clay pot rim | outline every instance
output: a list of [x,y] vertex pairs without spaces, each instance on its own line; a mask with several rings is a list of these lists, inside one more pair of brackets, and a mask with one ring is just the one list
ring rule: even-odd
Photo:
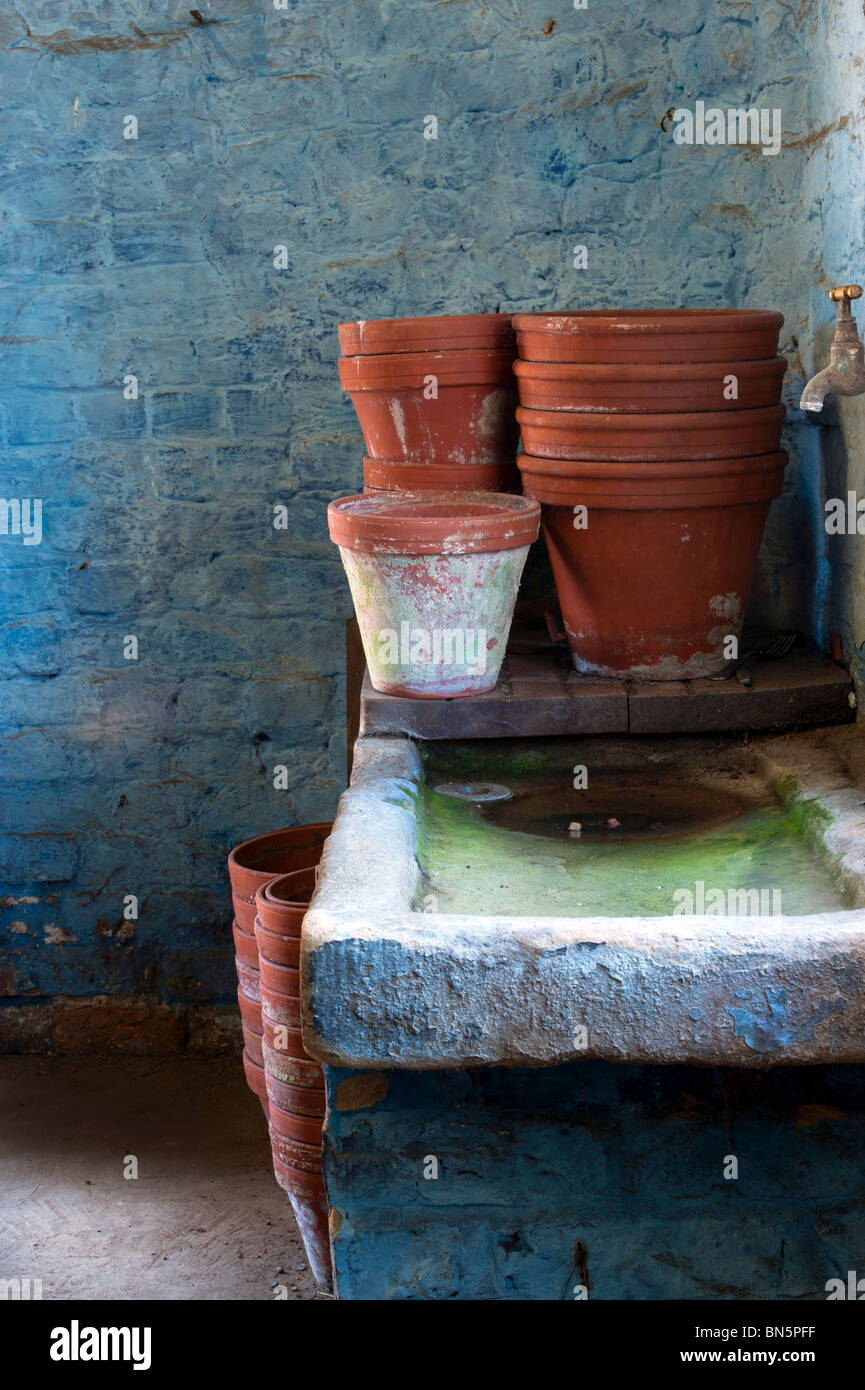
[[579,334],[582,328],[588,336],[598,331],[628,335],[661,335],[673,328],[677,332],[716,333],[721,326],[731,332],[775,328],[780,329],[784,322],[783,313],[770,310],[712,308],[645,308],[612,310],[602,309],[566,311],[551,313],[520,313],[511,317],[515,332],[524,331]]
[[[266,966],[267,970],[262,969],[261,974],[269,974],[273,971],[285,972],[289,972],[294,976],[299,976],[299,967],[288,966],[280,963],[272,961],[265,957],[262,961],[262,966]],[[273,990],[268,986],[264,986],[272,993],[280,993],[280,990]],[[297,998],[296,994],[288,997]]]
[[[256,856],[295,848],[298,852],[315,849],[318,838],[326,838],[332,828],[332,822],[322,822],[283,827],[249,839],[235,846],[228,855],[229,874],[232,878],[232,893],[244,901],[253,902],[252,898],[246,898],[235,878],[239,880],[246,877],[253,894],[259,885],[285,872],[281,870],[274,871],[263,868],[256,862]],[[309,844],[298,842],[300,831],[309,831]],[[280,837],[287,837],[294,834],[295,838],[280,842]],[[250,854],[254,854],[253,861],[249,862]]]
[[524,480],[526,488],[545,506],[563,507],[571,511],[576,504],[586,506],[589,511],[613,511],[694,510],[766,504],[779,494],[783,485],[785,463],[781,462],[759,470],[698,479],[672,476],[642,480],[635,476],[610,478],[596,474],[590,478],[551,476],[527,474]]
[[779,404],[734,410],[677,412],[597,412],[545,410],[519,406],[515,413],[518,422],[537,429],[561,432],[608,429],[640,433],[648,430],[681,432],[688,429],[726,430],[731,432],[748,426],[785,420],[787,406]]
[[426,376],[435,375],[440,386],[483,385],[498,385],[511,386],[513,382],[512,366],[516,356],[515,350],[497,348],[345,357],[338,359],[338,369],[341,384],[346,391],[403,390],[421,390]]
[[[301,1134],[308,1136],[315,1133],[317,1127],[319,1131],[323,1129],[323,1117],[290,1111],[286,1110],[271,1100],[271,1128],[281,1137],[286,1138],[290,1141],[304,1143],[313,1148],[320,1147],[313,1139],[296,1137]],[[281,1131],[277,1125],[281,1121],[284,1127]],[[276,1124],[274,1120],[274,1112],[276,1112]]]
[[[266,907],[306,909],[315,891],[316,883],[316,866],[292,871],[276,876],[260,887],[255,899],[264,903]],[[272,932],[273,928],[267,928],[265,923],[259,925]]]
[[737,474],[749,474],[779,466],[786,466],[789,456],[786,450],[778,450],[762,454],[736,457],[689,460],[647,460],[643,461],[623,460],[601,461],[550,458],[525,454],[519,456],[520,473],[537,474],[563,478],[630,479],[640,482],[650,479],[677,478],[726,477]]
[[340,323],[337,330],[341,352],[353,355],[372,355],[384,352],[395,353],[412,351],[421,342],[429,341],[441,346],[450,340],[459,342],[469,338],[493,345],[501,340],[503,347],[513,342],[512,318],[509,313],[484,313],[417,316],[347,321]]
[[[268,927],[257,917],[255,931],[256,941],[261,935],[266,940],[271,938],[283,945],[287,942],[296,942],[300,936],[300,929],[295,933],[288,933],[277,931]],[[265,958],[271,960],[271,956]],[[279,964],[282,962],[274,962],[273,963]]]
[[625,391],[629,381],[637,383],[674,383],[681,380],[709,380],[729,374],[751,377],[763,375],[783,377],[789,364],[784,356],[735,361],[664,362],[614,363],[515,359],[512,370],[520,378],[554,381],[621,382]]
[[538,535],[539,517],[536,504],[521,496],[507,493],[479,492],[455,493],[444,491],[415,491],[360,494],[337,499],[328,505],[328,521],[331,540],[342,548],[374,554],[408,555],[417,554],[462,554],[514,549],[531,544]]

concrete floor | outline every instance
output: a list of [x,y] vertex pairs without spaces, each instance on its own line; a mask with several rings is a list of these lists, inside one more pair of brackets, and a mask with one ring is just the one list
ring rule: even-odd
[[[273,1283],[284,1286],[291,1301],[317,1298],[288,1199],[273,1178],[266,1125],[258,1100],[247,1090],[240,1062],[220,1060],[0,1057],[0,1278],[42,1278],[42,1299],[269,1300],[277,1296]],[[126,1155],[138,1157],[138,1179],[123,1178]]]

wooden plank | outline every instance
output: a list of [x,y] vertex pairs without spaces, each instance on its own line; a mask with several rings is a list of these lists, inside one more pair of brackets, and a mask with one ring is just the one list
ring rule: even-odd
[[508,653],[496,690],[483,695],[459,699],[421,700],[383,695],[375,691],[365,674],[361,696],[361,732],[365,735],[406,735],[426,739],[451,739],[562,736],[621,733],[648,734],[760,731],[847,722],[856,717],[850,699],[852,684],[848,672],[816,651],[795,649],[784,659],[749,666],[753,686],[744,688],[735,678],[725,681],[630,683],[580,676],[570,665],[567,653],[554,648]]
[[734,677],[724,681],[703,680],[665,683],[633,683],[628,685],[630,732],[635,733],[693,733],[762,731],[848,722],[855,718],[855,707],[850,701],[853,684],[846,669],[826,659],[822,653],[807,649],[794,649],[786,658],[763,663],[755,661],[747,666],[753,684],[746,688]]

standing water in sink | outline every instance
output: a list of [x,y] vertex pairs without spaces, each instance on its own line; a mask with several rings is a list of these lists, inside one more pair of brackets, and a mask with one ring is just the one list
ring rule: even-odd
[[748,915],[801,914],[842,910],[849,905],[830,862],[807,842],[795,806],[788,811],[749,761],[746,745],[685,739],[573,742],[556,740],[529,748],[520,744],[426,745],[423,750],[424,786],[419,817],[418,858],[423,875],[417,908],[441,912],[527,916],[663,916],[690,911]]

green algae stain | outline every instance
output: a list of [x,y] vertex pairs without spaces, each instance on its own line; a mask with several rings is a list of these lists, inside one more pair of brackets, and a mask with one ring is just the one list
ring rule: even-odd
[[[418,857],[424,880],[418,898],[428,910],[485,915],[500,913],[516,916],[665,916],[689,903],[681,892],[689,892],[698,911],[698,884],[703,884],[704,902],[712,890],[725,894],[762,893],[759,912],[795,915],[842,910],[849,905],[830,862],[815,853],[819,837],[813,822],[817,810],[790,796],[785,806],[767,792],[761,801],[748,800],[719,823],[683,833],[604,839],[603,832],[576,839],[568,833],[573,803],[567,778],[562,781],[561,834],[532,834],[495,823],[496,806],[482,806],[437,793],[434,786],[455,776],[470,778],[482,761],[484,780],[504,781],[518,796],[532,793],[550,778],[544,755],[524,748],[509,752],[484,750],[483,757],[470,749],[424,752],[424,783],[418,809]],[[668,768],[667,779],[688,775]]]

